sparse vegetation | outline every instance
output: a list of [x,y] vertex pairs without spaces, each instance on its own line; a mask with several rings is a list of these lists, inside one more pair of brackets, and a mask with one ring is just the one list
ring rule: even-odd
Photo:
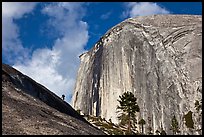
[[152,135],[153,134],[152,131],[151,123],[151,119],[152,118],[148,117],[148,122],[147,133],[148,135]]
[[192,128],[193,130],[194,126],[194,123],[192,117],[192,113],[190,110],[185,116],[184,114],[185,124],[188,128]]
[[109,121],[105,120],[105,118],[97,117],[89,115],[88,117],[90,118],[88,120],[86,115],[85,118],[92,124],[100,129],[104,132],[109,135],[125,135],[126,130],[125,128],[113,123],[112,122],[110,118]]
[[81,110],[79,109],[75,110],[80,114],[81,114]]
[[170,130],[172,130],[174,136],[176,133],[180,133],[178,125],[178,122],[175,116],[175,114],[172,119],[171,127]]
[[[100,129],[104,132],[109,135],[155,135],[153,134],[160,135],[167,135],[166,131],[163,128],[162,124],[161,123],[161,127],[156,130],[153,131],[152,126],[152,122],[151,117],[148,117],[147,123],[143,118],[142,119],[141,118],[137,124],[136,118],[136,112],[140,111],[139,107],[137,104],[136,100],[137,100],[131,92],[126,92],[122,95],[118,97],[121,98],[118,100],[120,104],[117,108],[118,112],[120,115],[118,116],[119,122],[118,124],[113,123],[111,119],[106,120],[106,119],[99,116],[97,117],[89,115],[83,115],[89,122]],[[192,113],[194,113],[190,111],[185,115],[184,116],[185,124],[190,131],[193,132],[194,127],[194,123],[192,117]],[[177,120],[175,115],[174,115],[171,121],[171,126],[170,130],[172,130],[173,134],[174,135],[178,133],[180,133],[179,124]],[[201,110],[202,104],[198,101],[196,99],[195,104],[196,110],[200,113],[201,113],[200,108]],[[140,125],[142,130],[140,134],[136,129],[136,124]],[[145,134],[144,132],[144,125],[146,125],[147,124],[147,130]],[[81,110],[77,110],[77,111],[80,115]],[[203,129],[198,129],[199,132]]]
[[158,135],[160,134],[160,131],[158,129],[154,132]]
[[162,129],[160,135],[167,135],[165,131],[165,130]]
[[196,100],[195,103],[195,107],[198,112],[199,112],[200,109],[202,109],[202,100],[200,104],[198,100]]
[[164,129],[163,128],[162,123],[161,126],[160,130],[158,129],[155,131],[156,135],[167,135]]

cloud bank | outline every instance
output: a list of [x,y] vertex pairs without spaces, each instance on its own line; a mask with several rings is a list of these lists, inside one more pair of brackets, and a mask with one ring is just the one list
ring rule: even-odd
[[20,62],[24,61],[29,55],[29,49],[23,47],[23,46],[20,40],[19,39],[19,30],[18,26],[14,23],[14,20],[23,17],[26,13],[30,13],[35,7],[37,3],[29,2],[30,3],[20,2],[2,2],[2,54],[9,63]]
[[127,5],[126,6],[127,10],[123,12],[123,17],[129,17],[144,16],[158,14],[169,14],[170,12],[164,8],[163,8],[159,6],[155,3],[151,2],[130,2],[125,4]]
[[[85,11],[83,8],[83,3],[65,2],[58,3],[49,3],[42,9],[41,13],[50,17],[47,23],[48,27],[50,27],[50,31],[53,31],[60,36],[55,40],[54,44],[51,49],[47,48],[43,48],[35,50],[30,58],[26,57],[27,55],[23,58],[27,58],[23,62],[14,62],[16,63],[12,66],[17,69],[23,73],[29,76],[38,82],[42,84],[59,96],[61,97],[62,94],[65,94],[66,101],[70,102],[71,97],[75,82],[77,72],[80,61],[78,57],[84,51],[84,47],[88,41],[88,26],[86,22],[82,21],[82,17],[84,16]],[[20,3],[20,8],[26,9],[28,3]],[[13,5],[11,6],[15,7],[13,11],[9,11],[12,13],[6,13],[11,16],[15,10],[19,6]],[[19,18],[24,14],[32,11],[31,7],[30,10],[24,10],[27,12],[23,12]],[[18,31],[10,32],[14,35],[19,35]],[[22,44],[20,51],[24,51]],[[16,37],[15,39],[21,42]],[[18,27],[13,23],[16,28]],[[8,11],[4,11],[5,13]],[[8,31],[7,29],[4,31]]]

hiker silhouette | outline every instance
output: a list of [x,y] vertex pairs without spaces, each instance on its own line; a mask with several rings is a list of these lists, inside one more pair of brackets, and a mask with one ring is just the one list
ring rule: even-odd
[[63,101],[65,99],[65,95],[63,93],[62,97]]

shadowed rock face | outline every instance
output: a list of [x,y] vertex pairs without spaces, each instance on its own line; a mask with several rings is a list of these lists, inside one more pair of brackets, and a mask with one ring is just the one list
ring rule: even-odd
[[[113,122],[118,122],[116,112],[117,100],[122,93],[126,91],[133,92],[140,107],[140,112],[138,115],[138,120],[142,118],[148,123],[144,127],[144,132],[147,133],[147,127],[151,126],[154,132],[162,127],[169,134],[173,134],[170,130],[171,120],[174,114],[179,122],[179,126],[182,134],[201,134],[201,131],[194,131],[201,128],[202,120],[195,108],[194,102],[202,99],[202,17],[194,15],[154,15],[127,19],[110,29],[95,45],[89,52],[85,53],[80,56],[81,61],[74,93],[72,100],[72,104],[74,108],[82,110],[83,113],[103,117],[107,119],[112,119]],[[189,111],[193,112],[194,129],[188,129],[183,118]]]
[[31,134],[38,135],[104,135],[104,133],[96,128],[92,126],[67,103],[50,91],[43,86],[9,66],[2,63],[2,134],[6,134],[31,135]]

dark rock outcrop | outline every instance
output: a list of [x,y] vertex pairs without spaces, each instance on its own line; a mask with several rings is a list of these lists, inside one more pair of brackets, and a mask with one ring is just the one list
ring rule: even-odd
[[[74,93],[72,100],[72,104],[74,108],[79,109],[86,114],[97,116],[108,119],[112,119],[112,121],[118,123],[117,118],[116,107],[118,104],[117,99],[124,91],[132,91],[137,98],[140,109],[137,119],[143,118],[147,123],[144,130],[147,134],[147,126],[152,127],[154,133],[162,127],[168,134],[172,134],[170,128],[172,119],[174,114],[179,122],[180,134],[201,134],[202,121],[201,112],[196,110],[195,105],[196,100],[199,101],[202,99],[202,17],[195,15],[152,15],[127,19],[109,30],[95,45],[91,50],[85,53],[80,56],[81,61]],[[194,129],[188,128],[185,123],[184,116],[190,111],[192,111],[192,119],[194,122]]]
[[64,101],[46,88],[33,80],[27,76],[23,74],[6,64],[2,64],[2,134],[29,135],[33,134],[38,135],[47,135],[45,134],[54,135],[54,134],[59,135],[104,135],[104,133],[98,129],[94,127],[88,122],[71,107],[68,103]]

